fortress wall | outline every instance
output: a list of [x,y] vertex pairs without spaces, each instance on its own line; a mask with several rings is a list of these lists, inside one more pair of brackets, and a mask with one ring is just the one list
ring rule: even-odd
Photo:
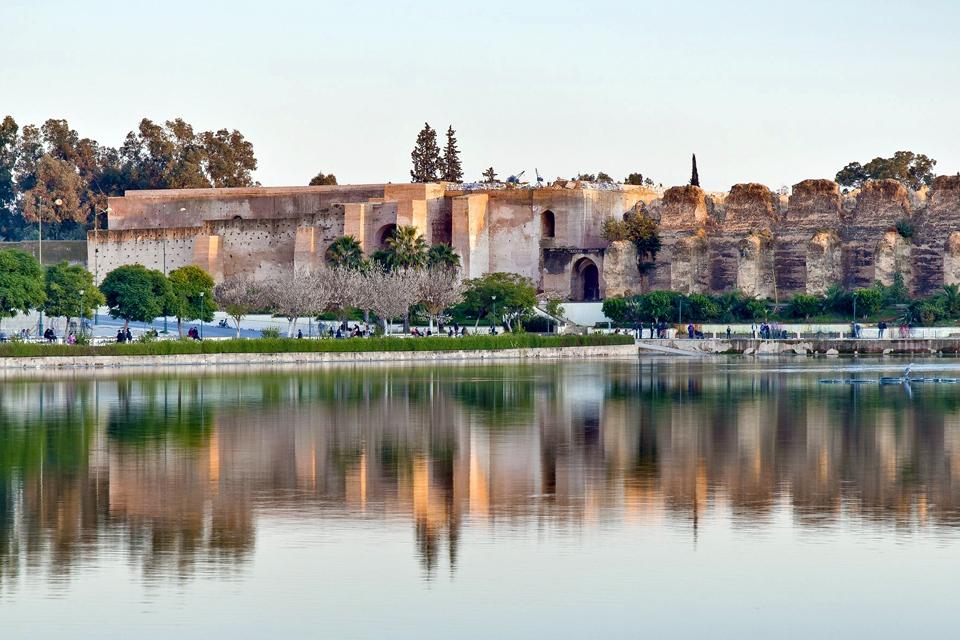
[[914,288],[919,291],[933,291],[947,284],[960,284],[960,219],[960,176],[954,176],[940,176],[936,178],[929,192],[925,207],[915,219],[912,256],[913,260],[913,280]]
[[128,264],[141,264],[148,268],[160,271],[164,271],[164,255],[167,273],[182,266],[193,264],[194,246],[196,238],[201,234],[201,230],[192,228],[167,228],[169,229],[123,230],[98,231],[96,244],[93,232],[88,233],[88,269],[93,272],[99,284],[108,273],[117,267]]
[[[885,238],[886,231],[895,231],[898,219],[912,220],[913,209],[908,190],[896,180],[869,181],[858,193],[852,211],[844,217],[840,236],[843,249],[843,286],[850,288],[871,286],[877,278],[876,264],[879,251],[886,250],[890,245],[889,239]],[[908,288],[912,288],[912,283],[906,281]],[[883,268],[881,275],[887,273]]]
[[316,213],[337,203],[360,202],[383,196],[384,185],[336,185],[316,187],[226,189],[199,189],[132,191],[126,192],[123,198],[108,198],[110,228],[115,230],[169,227],[201,227],[206,220],[230,220],[238,216],[244,219],[271,219]]
[[840,224],[841,198],[838,185],[830,180],[811,179],[794,185],[782,223],[776,233],[775,259],[778,294],[782,296],[800,293],[822,293],[833,283],[840,279],[838,246],[839,238],[836,232]]
[[[234,275],[245,275],[260,281],[292,277],[293,272],[295,244],[298,221],[294,218],[280,220],[249,220],[224,222],[218,221],[208,223],[206,229],[209,235],[220,237],[219,247],[222,263],[222,272],[224,278]],[[327,244],[323,244],[319,251],[325,250]]]

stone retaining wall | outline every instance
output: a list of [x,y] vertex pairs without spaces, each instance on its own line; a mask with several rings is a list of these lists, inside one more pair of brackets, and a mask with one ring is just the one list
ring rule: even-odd
[[489,350],[367,352],[240,353],[160,355],[154,356],[68,356],[0,358],[0,369],[52,369],[147,367],[216,365],[245,365],[334,364],[415,361],[421,363],[464,360],[516,360],[539,359],[547,360],[601,358],[637,358],[637,346],[622,345]]

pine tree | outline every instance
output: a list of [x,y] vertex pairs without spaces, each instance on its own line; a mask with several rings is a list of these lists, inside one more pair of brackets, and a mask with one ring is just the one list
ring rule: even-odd
[[450,182],[461,182],[463,178],[463,173],[454,129],[450,125],[446,134],[447,140],[443,155],[441,166],[442,168],[442,180]]
[[415,147],[411,155],[413,167],[411,171],[411,181],[417,183],[436,182],[441,168],[441,161],[436,132],[426,123],[418,135]]
[[484,182],[489,183],[493,183],[497,181],[496,178],[497,175],[493,168],[494,167],[490,167],[481,174],[485,178]]
[[691,176],[690,183],[693,186],[699,187],[700,186],[695,153],[692,156],[692,172]]

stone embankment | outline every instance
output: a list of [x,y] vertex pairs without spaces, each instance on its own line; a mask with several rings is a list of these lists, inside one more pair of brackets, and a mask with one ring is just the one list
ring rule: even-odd
[[414,362],[422,363],[460,361],[561,360],[603,358],[636,358],[638,348],[632,344],[621,345],[553,347],[489,350],[429,351],[242,353],[191,354],[140,356],[70,356],[6,357],[0,358],[0,369],[49,369],[122,368],[133,367],[150,368],[174,366],[208,366],[231,365],[252,366]]
[[642,340],[640,344],[640,353],[651,355],[666,353],[697,355],[722,354],[771,355],[960,355],[960,338],[909,339],[813,339],[760,340],[746,338],[729,340],[715,339],[696,340],[684,339]]

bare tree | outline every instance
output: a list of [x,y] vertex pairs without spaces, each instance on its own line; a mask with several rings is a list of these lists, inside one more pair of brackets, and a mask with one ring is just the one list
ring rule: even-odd
[[445,310],[461,301],[463,296],[463,285],[459,268],[440,265],[436,265],[420,273],[418,298],[426,307],[429,317],[429,329],[432,334],[435,319]]
[[240,338],[240,328],[241,320],[252,311],[268,305],[266,288],[261,284],[241,275],[229,277],[219,284],[215,286],[213,292],[216,303],[236,322],[236,338]]
[[421,276],[419,272],[409,269],[398,269],[388,272],[379,269],[370,271],[366,281],[374,293],[371,302],[371,310],[375,312],[384,324],[385,329],[392,328],[392,320],[397,317],[406,315],[412,305],[418,301]]
[[300,317],[316,315],[326,310],[330,300],[330,284],[323,271],[312,273],[302,269],[294,272],[291,277],[286,277],[272,283],[269,288],[270,292],[268,297],[275,312],[289,321],[288,337],[292,337],[297,321]]

